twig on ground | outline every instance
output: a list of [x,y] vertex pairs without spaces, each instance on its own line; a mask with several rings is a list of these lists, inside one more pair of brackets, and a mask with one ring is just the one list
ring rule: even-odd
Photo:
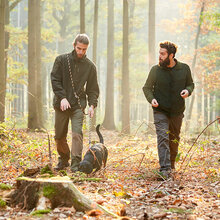
[[134,135],[135,136],[136,136],[138,131],[145,122],[144,120],[139,126],[136,131]]
[[114,162],[114,163],[111,164],[107,166],[102,168],[102,170],[104,170],[109,167],[114,165],[115,164],[119,162],[127,159],[133,156],[135,156],[141,154],[143,155],[141,162],[139,165],[140,166],[142,162],[145,155],[145,153],[139,153],[131,155],[127,157],[126,157]]
[[47,134],[48,141],[48,145],[49,159],[49,164],[51,167],[52,169],[52,161],[51,150],[50,137],[49,133],[47,129],[44,129],[44,130]]
[[10,134],[12,130],[14,130],[16,122],[15,124],[15,120],[14,123],[12,127],[9,131],[7,135],[9,137]]
[[146,125],[155,133],[156,133],[155,129],[153,129],[150,125],[145,122]]
[[[202,135],[207,128],[218,120],[219,120],[218,116],[216,119],[208,124],[197,137],[188,151],[185,157],[184,158],[182,164],[181,162],[180,171],[182,167],[186,159],[186,158],[189,154],[189,153],[192,149],[201,135]],[[181,182],[183,175],[189,163],[190,162],[194,152],[193,152],[188,161],[184,169],[180,178],[180,181],[178,182]]]

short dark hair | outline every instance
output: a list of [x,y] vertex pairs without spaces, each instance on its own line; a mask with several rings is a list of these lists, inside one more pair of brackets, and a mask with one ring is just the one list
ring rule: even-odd
[[177,45],[174,44],[174,43],[167,41],[163,42],[162,42],[159,44],[160,48],[164,48],[167,49],[168,54],[169,56],[172,52],[173,53],[173,57],[175,57],[175,54],[177,50]]
[[77,42],[87,45],[89,45],[90,41],[89,43],[89,37],[85,34],[79,34],[75,37],[74,41],[74,45],[78,44],[77,43]]

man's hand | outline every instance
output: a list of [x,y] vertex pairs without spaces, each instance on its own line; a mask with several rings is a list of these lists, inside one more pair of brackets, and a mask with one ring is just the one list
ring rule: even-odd
[[68,109],[68,108],[72,108],[71,107],[67,99],[65,98],[64,97],[61,101],[60,106],[61,110],[64,111]]
[[95,106],[91,105],[88,110],[88,114],[91,119],[94,115],[94,107]]
[[187,98],[189,94],[189,91],[187,89],[183,89],[185,90],[182,90],[180,94],[182,98]]
[[151,103],[152,106],[154,107],[158,107],[159,105],[156,99],[153,99]]

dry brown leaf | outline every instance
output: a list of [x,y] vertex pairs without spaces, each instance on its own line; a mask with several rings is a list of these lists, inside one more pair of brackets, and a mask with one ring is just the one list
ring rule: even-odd
[[100,210],[96,209],[97,210],[92,210],[87,212],[88,217],[89,216],[96,217],[101,215],[104,213]]
[[97,200],[96,203],[100,205],[101,205],[105,202],[107,201],[104,200]]
[[120,216],[126,216],[126,211],[125,206],[123,206],[120,211]]
[[162,218],[167,216],[167,213],[158,213],[160,214],[156,214],[152,217],[156,219]]

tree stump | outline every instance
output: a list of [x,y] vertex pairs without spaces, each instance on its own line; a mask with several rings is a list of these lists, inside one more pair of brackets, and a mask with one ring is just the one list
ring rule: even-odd
[[23,209],[31,210],[35,208],[40,209],[39,207],[42,202],[46,205],[43,209],[47,209],[49,208],[53,209],[57,207],[74,207],[78,211],[88,211],[94,209],[98,209],[111,216],[118,217],[117,215],[107,210],[102,206],[90,200],[81,193],[75,186],[69,178],[65,177],[55,177],[44,179],[46,178],[35,178],[37,179],[26,177],[21,177],[17,179],[17,186],[15,190],[11,193],[10,198],[10,204],[13,206],[18,206]]

